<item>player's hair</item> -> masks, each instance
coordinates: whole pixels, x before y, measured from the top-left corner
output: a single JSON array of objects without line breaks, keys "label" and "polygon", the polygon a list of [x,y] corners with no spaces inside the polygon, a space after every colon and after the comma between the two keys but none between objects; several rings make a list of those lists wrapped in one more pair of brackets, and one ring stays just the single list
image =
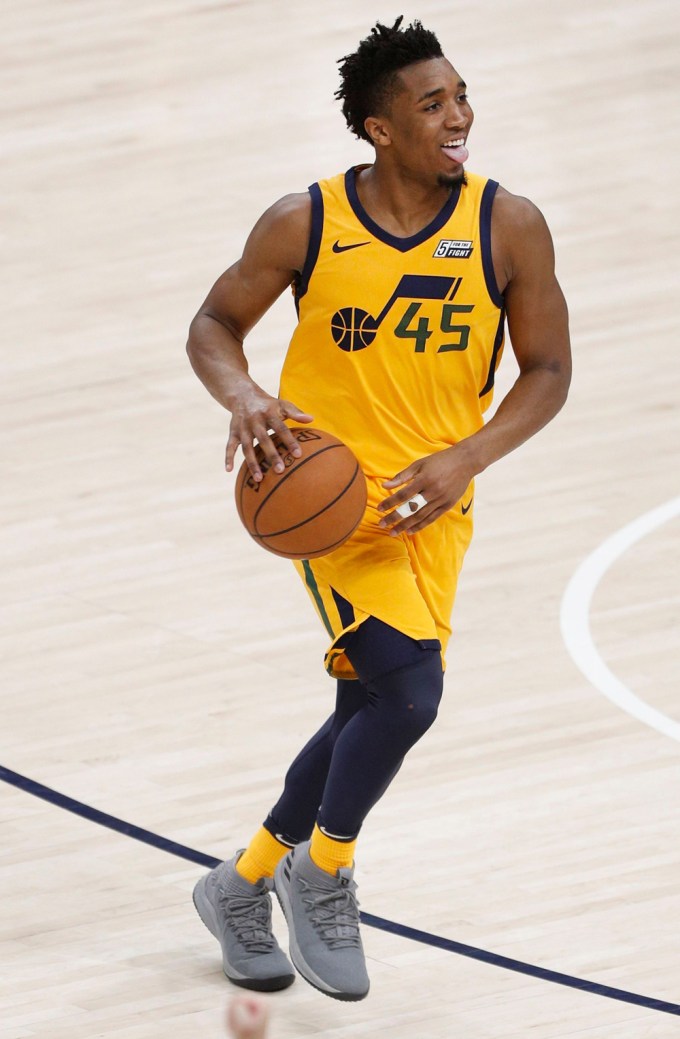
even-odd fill
[{"label": "player's hair", "polygon": [[443,57],[441,46],[434,33],[425,29],[420,21],[416,20],[404,29],[400,28],[404,16],[400,16],[391,28],[378,22],[371,30],[371,34],[361,41],[356,51],[339,59],[341,84],[334,96],[342,102],[342,110],[349,129],[358,137],[373,143],[364,126],[365,120],[371,115],[387,113],[392,99],[398,90],[398,74],[400,70],[414,63],[429,59]]}]

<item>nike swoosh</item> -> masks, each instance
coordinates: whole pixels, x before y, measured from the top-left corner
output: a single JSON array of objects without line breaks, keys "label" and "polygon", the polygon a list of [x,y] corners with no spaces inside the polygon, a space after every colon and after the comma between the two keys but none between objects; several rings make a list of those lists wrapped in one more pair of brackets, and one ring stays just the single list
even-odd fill
[{"label": "nike swoosh", "polygon": [[463,515],[466,515],[469,511],[471,507],[473,502],[473,498],[472,497],[467,505],[468,506],[462,505],[461,506],[461,510]]},{"label": "nike swoosh", "polygon": [[341,253],[349,250],[368,245],[371,243],[369,242],[363,242],[357,243],[341,246],[337,240],[332,247],[332,251],[335,253]]},{"label": "nike swoosh", "polygon": [[351,842],[354,838],[343,835],[339,835],[333,834],[328,831],[322,826],[318,827],[322,833],[326,836],[332,839],[343,842]]}]

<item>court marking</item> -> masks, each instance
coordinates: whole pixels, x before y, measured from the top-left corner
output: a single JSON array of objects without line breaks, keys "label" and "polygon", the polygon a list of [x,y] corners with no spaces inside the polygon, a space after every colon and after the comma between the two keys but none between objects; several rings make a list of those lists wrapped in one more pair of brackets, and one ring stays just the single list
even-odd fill
[{"label": "court marking", "polygon": [[560,613],[560,623],[563,640],[575,664],[592,685],[617,706],[635,718],[664,735],[680,742],[680,723],[662,713],[642,700],[617,678],[605,663],[596,648],[590,630],[590,609],[593,596],[601,579],[610,568],[627,550],[644,537],[680,514],[680,496],[653,509],[631,522],[609,537],[582,562],[573,575],[563,595]]},{"label": "court marking", "polygon": [[[670,1015],[680,1016],[680,1005],[590,981],[540,967],[464,944],[361,911],[361,923],[398,936],[535,978]],[[0,765],[0,780],[21,790],[90,821],[186,860],[211,869],[218,865],[220,860],[108,814]]]}]

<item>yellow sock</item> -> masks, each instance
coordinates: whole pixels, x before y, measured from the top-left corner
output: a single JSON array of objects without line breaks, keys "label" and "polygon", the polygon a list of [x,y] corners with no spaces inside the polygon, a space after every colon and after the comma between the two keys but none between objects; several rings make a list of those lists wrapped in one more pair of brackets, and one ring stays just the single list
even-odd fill
[{"label": "yellow sock", "polygon": [[277,840],[262,826],[236,863],[236,871],[249,882],[255,884],[261,878],[265,876],[272,877],[276,867],[281,858],[291,849]]},{"label": "yellow sock", "polygon": [[354,858],[354,853],[357,841],[341,841],[333,839],[325,834],[315,825],[310,844],[310,856],[313,862],[320,868],[334,876],[339,868],[352,867]]}]

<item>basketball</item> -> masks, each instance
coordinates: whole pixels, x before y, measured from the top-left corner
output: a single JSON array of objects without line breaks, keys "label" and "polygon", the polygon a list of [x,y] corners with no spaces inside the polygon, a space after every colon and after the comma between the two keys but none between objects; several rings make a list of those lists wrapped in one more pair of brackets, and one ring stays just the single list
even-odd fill
[{"label": "basketball", "polygon": [[291,559],[308,559],[325,555],[341,545],[355,530],[365,512],[367,493],[365,478],[356,458],[344,443],[325,431],[307,427],[296,427],[290,429],[302,451],[301,457],[295,458],[276,433],[270,436],[284,464],[284,471],[276,474],[259,444],[254,447],[263,476],[259,483],[254,480],[244,460],[237,477],[235,495],[239,517],[251,537],[270,552]]}]

